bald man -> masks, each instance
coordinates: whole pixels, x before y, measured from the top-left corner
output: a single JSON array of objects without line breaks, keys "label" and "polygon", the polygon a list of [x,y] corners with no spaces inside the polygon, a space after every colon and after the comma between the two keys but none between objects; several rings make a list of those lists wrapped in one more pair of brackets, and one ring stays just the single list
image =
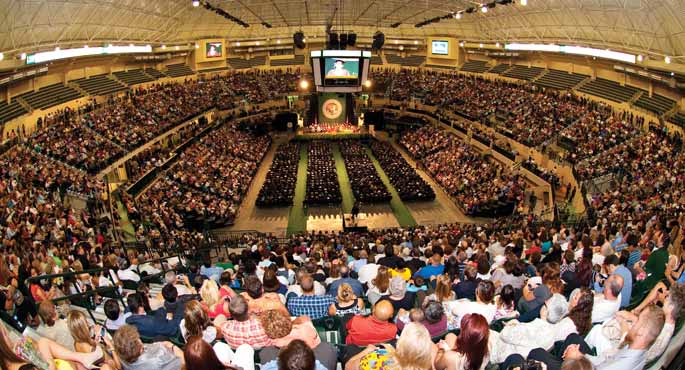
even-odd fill
[{"label": "bald man", "polygon": [[393,318],[394,312],[392,304],[388,301],[380,301],[374,306],[372,315],[366,317],[360,316],[356,316],[349,320],[346,325],[347,333],[346,340],[346,344],[353,344],[359,346],[365,346],[371,344],[376,344],[388,341],[394,339],[397,333],[397,328],[395,324],[389,321]]},{"label": "bald man", "polygon": [[605,282],[604,291],[600,294],[596,294],[594,300],[592,314],[592,323],[603,323],[614,316],[615,313],[619,310],[621,303],[621,290],[623,289],[624,281],[622,277],[616,274],[617,275],[611,275]]}]

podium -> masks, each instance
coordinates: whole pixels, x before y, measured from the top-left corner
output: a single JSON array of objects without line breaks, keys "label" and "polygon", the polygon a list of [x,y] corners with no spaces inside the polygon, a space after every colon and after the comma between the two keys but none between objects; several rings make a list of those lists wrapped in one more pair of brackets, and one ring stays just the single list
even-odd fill
[{"label": "podium", "polygon": [[346,232],[368,232],[368,227],[366,218],[366,214],[360,212],[355,219],[351,213],[343,213],[343,230]]}]

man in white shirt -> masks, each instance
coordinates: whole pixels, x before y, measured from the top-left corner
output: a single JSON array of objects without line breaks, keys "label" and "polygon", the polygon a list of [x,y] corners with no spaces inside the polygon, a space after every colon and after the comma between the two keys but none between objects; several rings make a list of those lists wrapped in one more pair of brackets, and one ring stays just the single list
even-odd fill
[{"label": "man in white shirt", "polygon": [[[299,297],[303,295],[303,291],[299,283],[303,276],[307,275],[306,269],[302,268],[296,272],[295,277],[298,283],[299,284],[289,286],[288,290],[286,294],[286,298],[290,293],[293,293]],[[325,295],[326,291],[325,287],[320,283],[318,281],[314,281],[314,295],[317,296]]]},{"label": "man in white shirt", "polygon": [[181,277],[177,276],[174,271],[167,271],[165,275],[165,283],[175,285],[173,286],[177,288],[178,296],[194,294],[197,294],[196,290],[190,283],[188,276],[184,275]]},{"label": "man in white shirt", "polygon": [[357,279],[363,284],[367,283],[375,278],[377,274],[380,265],[373,263],[368,263],[359,268],[358,275]]},{"label": "man in white shirt", "polygon": [[136,283],[140,281],[140,277],[133,269],[131,265],[130,267],[126,260],[122,260],[119,264],[119,270],[117,273],[119,280],[127,280],[132,281]]},{"label": "man in white shirt", "polygon": [[621,297],[620,293],[623,288],[623,278],[619,275],[612,275],[605,281],[605,288],[602,294],[595,295],[592,313],[592,323],[603,323],[613,317],[620,307],[621,301]]}]

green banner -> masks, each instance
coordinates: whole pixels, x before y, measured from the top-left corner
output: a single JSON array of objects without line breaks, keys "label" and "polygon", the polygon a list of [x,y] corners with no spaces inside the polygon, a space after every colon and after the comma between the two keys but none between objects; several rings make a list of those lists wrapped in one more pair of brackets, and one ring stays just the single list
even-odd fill
[{"label": "green banner", "polygon": [[345,112],[346,108],[346,101],[344,93],[340,97],[338,93],[323,93],[319,95],[319,123],[325,123],[329,124],[334,123],[344,123],[346,120],[346,116]]}]

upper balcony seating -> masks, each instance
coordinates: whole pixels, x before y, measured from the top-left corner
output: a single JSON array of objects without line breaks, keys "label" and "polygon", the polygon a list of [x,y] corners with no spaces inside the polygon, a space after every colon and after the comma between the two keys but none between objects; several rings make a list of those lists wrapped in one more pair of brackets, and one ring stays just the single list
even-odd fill
[{"label": "upper balcony seating", "polygon": [[188,75],[191,75],[195,73],[191,68],[184,64],[173,64],[167,66],[167,70],[165,73],[170,77],[180,77]]},{"label": "upper balcony seating", "polygon": [[621,103],[629,101],[639,90],[638,88],[627,86],[621,86],[619,83],[605,79],[597,78],[597,79],[589,81],[577,90],[579,91],[600,97],[612,101]]},{"label": "upper balcony seating", "polygon": [[151,82],[155,80],[155,78],[144,73],[142,69],[133,69],[135,70],[123,71],[119,71],[113,73],[115,77],[129,86],[142,83]]},{"label": "upper balcony seating", "polygon": [[672,123],[681,127],[685,127],[685,112],[676,112],[673,116],[668,119],[668,121]]},{"label": "upper balcony seating", "polygon": [[288,59],[272,59],[271,62],[271,66],[276,66],[274,67],[283,66],[296,66],[303,65],[304,63],[304,55],[295,55],[294,58]]},{"label": "upper balcony seating", "polygon": [[20,116],[28,112],[17,100],[13,99],[9,105],[6,101],[0,101],[0,123],[4,123]]},{"label": "upper balcony seating", "polygon": [[464,72],[483,73],[489,69],[490,68],[487,63],[488,62],[477,60],[472,60],[463,64],[460,70]]},{"label": "upper balcony seating", "polygon": [[676,104],[676,102],[668,98],[658,94],[654,94],[650,97],[648,93],[644,92],[634,103],[634,105],[652,112],[660,116],[674,108]]},{"label": "upper balcony seating", "polygon": [[107,95],[116,93],[127,89],[128,87],[110,78],[105,74],[94,76],[88,78],[83,78],[71,81],[79,85],[80,88],[84,90],[89,94],[94,96],[101,95]]},{"label": "upper balcony seating", "polygon": [[562,90],[568,90],[577,85],[589,76],[573,73],[569,73],[565,71],[555,70],[551,69],[542,77],[535,81],[535,84],[545,87],[557,89]]},{"label": "upper balcony seating", "polygon": [[83,95],[80,92],[72,88],[61,83],[54,84],[42,87],[38,90],[25,93],[19,96],[30,105],[32,109],[42,109],[61,104],[80,97]]},{"label": "upper balcony seating", "polygon": [[228,58],[228,63],[232,68],[237,69],[246,69],[251,67],[251,65],[250,61],[242,58]]},{"label": "upper balcony seating", "polygon": [[513,78],[531,81],[541,75],[544,71],[544,69],[537,67],[530,67],[518,65],[514,65],[511,69],[502,74],[503,76]]},{"label": "upper balcony seating", "polygon": [[165,74],[156,69],[152,68],[146,68],[144,71],[144,73],[153,77],[157,79],[168,77]]},{"label": "upper balcony seating", "polygon": [[249,61],[251,67],[257,67],[266,65],[266,57],[264,56],[259,56],[251,59]]},{"label": "upper balcony seating", "polygon": [[499,64],[497,65],[488,71],[488,72],[492,73],[501,74],[509,69],[511,66],[507,64]]}]

